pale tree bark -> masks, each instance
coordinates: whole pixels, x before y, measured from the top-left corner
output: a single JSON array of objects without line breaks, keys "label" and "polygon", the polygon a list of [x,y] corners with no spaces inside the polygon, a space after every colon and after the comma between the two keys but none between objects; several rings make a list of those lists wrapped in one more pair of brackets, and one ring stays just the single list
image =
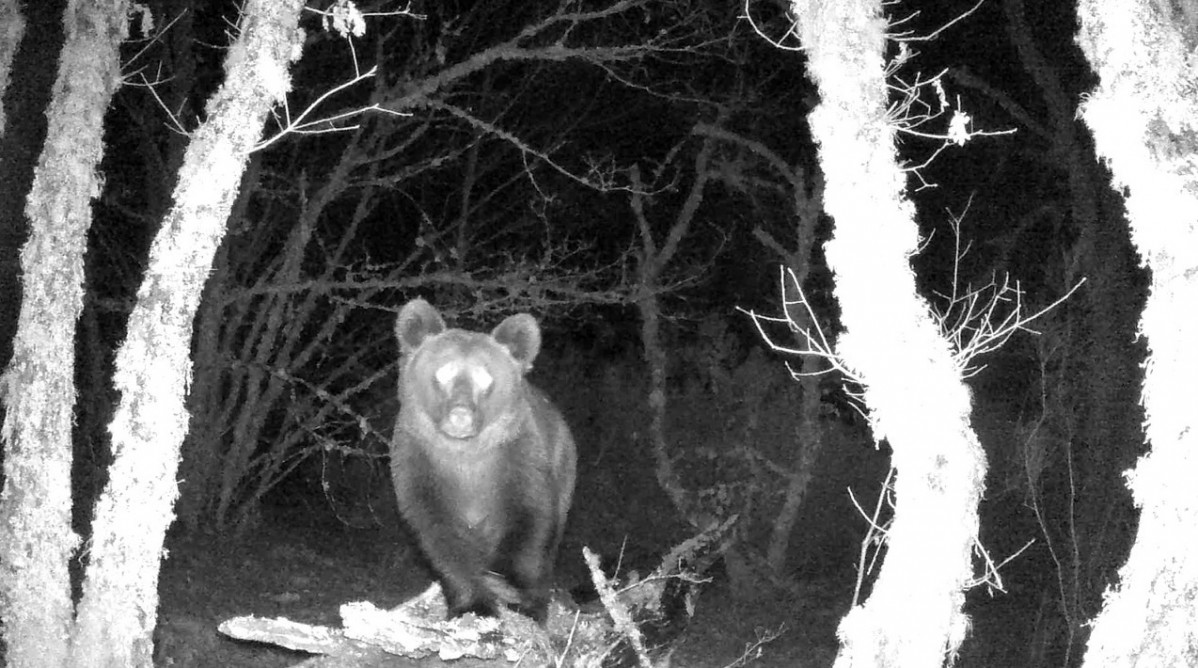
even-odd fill
[{"label": "pale tree bark", "polygon": [[[21,283],[20,252],[30,236],[29,224],[24,211],[46,135],[48,108],[57,74],[56,66],[64,43],[63,27],[64,3],[34,3],[5,0],[14,7],[21,6],[25,32],[17,44],[14,36],[12,59],[5,63],[9,70],[7,86],[3,96],[4,130],[0,137],[0,372],[9,365],[19,317]],[[11,16],[0,21],[12,21]]]},{"label": "pale tree bark", "polygon": [[9,667],[65,666],[72,611],[67,561],[79,542],[71,527],[72,418],[74,402],[75,328],[82,306],[86,237],[92,220],[91,199],[100,193],[100,179],[96,169],[103,152],[103,117],[120,82],[119,46],[127,34],[126,0],[79,0],[68,4],[62,20],[67,34],[47,115],[47,140],[38,162],[26,209],[32,232],[22,251],[23,295],[11,361],[0,383],[6,411],[3,429],[5,481],[0,500],[0,611]]},{"label": "pale tree bark", "polygon": [[1149,348],[1143,391],[1149,451],[1128,475],[1129,485],[1142,512],[1135,541],[1116,590],[1107,593],[1103,610],[1094,622],[1085,657],[1087,666],[1198,666],[1198,503],[1198,415],[1194,409],[1193,383],[1198,374],[1198,318],[1193,314],[1198,292],[1198,180],[1193,168],[1198,148],[1193,139],[1198,131],[1198,70],[1192,57],[1198,42],[1198,11],[1185,3],[1142,0],[1079,0],[1079,44],[1101,80],[1082,107],[1083,118],[1093,131],[1097,152],[1109,162],[1116,187],[1124,190],[1132,238],[1152,278],[1140,328]]},{"label": "pale tree bark", "polygon": [[931,316],[929,306],[917,292],[909,257],[916,253],[919,238],[911,203],[904,197],[904,174],[896,164],[895,129],[887,117],[888,99],[883,57],[887,26],[880,0],[793,0],[798,34],[808,58],[808,73],[818,85],[822,103],[809,116],[825,178],[825,209],[834,219],[834,233],[825,248],[845,326],[836,352],[862,383],[876,439],[887,439],[893,451],[895,509],[885,557],[868,601],[847,613],[838,630],[842,645],[835,666],[937,667],[957,651],[969,625],[961,610],[966,586],[972,577],[971,555],[978,529],[977,508],[984,482],[985,458],[969,422],[970,399],[948,344]]},{"label": "pale tree bark", "polygon": [[207,104],[208,118],[194,133],[184,158],[173,205],[151,247],[148,266],[128,326],[127,338],[116,355],[115,386],[122,396],[111,426],[114,457],[108,483],[97,504],[89,563],[73,641],[70,666],[152,666],[152,632],[156,622],[158,576],[163,543],[178,490],[176,479],[180,448],[188,423],[183,399],[191,376],[190,341],[198,301],[226,224],[248,156],[260,138],[268,112],[289,91],[289,63],[298,57],[303,35],[297,28],[302,1],[250,0],[243,5],[239,39],[228,49],[224,83]]},{"label": "pale tree bark", "polygon": [[[0,101],[4,97],[11,79],[12,65],[25,32],[25,20],[20,8],[18,0],[0,0]],[[4,107],[0,103],[0,133],[4,132],[6,127]]]}]

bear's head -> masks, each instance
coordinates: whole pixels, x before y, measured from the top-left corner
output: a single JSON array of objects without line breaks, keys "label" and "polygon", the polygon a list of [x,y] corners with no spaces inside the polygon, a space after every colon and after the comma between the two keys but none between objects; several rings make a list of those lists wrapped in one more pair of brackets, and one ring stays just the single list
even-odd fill
[{"label": "bear's head", "polygon": [[530,368],[541,347],[541,333],[536,321],[530,314],[517,314],[508,317],[489,334],[447,328],[439,312],[424,299],[413,299],[400,310],[395,327],[403,359],[401,363],[400,392],[405,410],[417,411],[419,419],[426,417],[440,433],[453,439],[469,439],[479,435],[485,428],[514,417],[514,407],[524,396],[524,375]]}]

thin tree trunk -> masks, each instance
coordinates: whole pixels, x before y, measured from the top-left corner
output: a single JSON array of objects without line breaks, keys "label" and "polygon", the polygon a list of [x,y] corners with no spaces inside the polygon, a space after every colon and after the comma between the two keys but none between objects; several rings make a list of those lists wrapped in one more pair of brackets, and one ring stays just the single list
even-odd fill
[{"label": "thin tree trunk", "polygon": [[896,163],[894,129],[887,117],[888,94],[883,57],[887,25],[879,0],[795,0],[793,5],[810,75],[819,87],[822,103],[809,115],[812,132],[820,146],[820,161],[826,178],[825,209],[834,219],[834,237],[825,245],[845,328],[837,353],[861,380],[876,439],[887,438],[894,454],[896,508],[888,534],[888,548],[870,598],[847,614],[838,629],[842,644],[835,666],[938,666],[960,646],[969,625],[961,610],[965,588],[973,576],[971,558],[978,527],[977,506],[984,482],[985,456],[969,423],[970,401],[948,344],[932,320],[928,304],[918,295],[909,257],[917,251],[918,231],[903,192],[905,176]]},{"label": "thin tree trunk", "polygon": [[1133,241],[1151,273],[1151,287],[1139,328],[1149,347],[1143,390],[1147,437],[1151,450],[1127,477],[1137,505],[1142,509],[1137,536],[1116,590],[1106,595],[1104,608],[1094,622],[1085,657],[1086,666],[1195,666],[1198,662],[1198,546],[1198,487],[1193,482],[1198,473],[1198,418],[1193,409],[1193,383],[1198,374],[1198,321],[1192,313],[1198,296],[1198,182],[1192,168],[1196,155],[1193,138],[1198,129],[1198,101],[1192,93],[1198,74],[1191,58],[1198,35],[1198,11],[1185,3],[1079,0],[1079,43],[1101,81],[1082,108],[1084,121],[1092,128],[1098,153],[1109,161],[1116,188],[1124,190]]},{"label": "thin tree trunk", "polygon": [[[722,127],[700,124],[697,133],[726,141],[755,156],[767,166],[778,180],[773,187],[791,202],[794,227],[793,241],[789,236],[780,241],[759,224],[753,231],[754,237],[784,263],[785,275],[781,283],[781,301],[793,333],[793,348],[806,351],[810,346],[803,332],[810,332],[814,324],[802,299],[801,289],[806,284],[813,263],[817,223],[822,211],[822,180],[818,174],[811,180],[803,166],[790,164],[764,143],[747,138]],[[783,502],[772,522],[766,556],[770,571],[776,576],[783,576],[790,551],[790,540],[811,483],[816,465],[824,444],[824,435],[819,416],[821,402],[818,373],[826,368],[824,362],[814,355],[803,355],[799,361],[799,384],[802,395],[798,408],[799,423],[794,430],[795,454],[785,475],[786,488]],[[728,178],[722,183],[727,187],[744,189],[746,184],[738,178]],[[745,194],[755,202],[755,195],[746,189]]]},{"label": "thin tree trunk", "polygon": [[[815,471],[819,456],[824,447],[824,431],[819,419],[821,401],[819,373],[824,370],[824,361],[815,355],[803,355],[800,359],[798,381],[802,397],[798,406],[799,424],[794,430],[796,455],[788,473],[784,501],[772,525],[766,559],[772,572],[780,576],[784,573],[790,549],[790,539]],[[811,343],[806,336],[814,336],[816,323],[812,320],[802,289],[809,277],[816,234],[816,226],[822,206],[822,184],[816,187],[814,196],[808,196],[804,169],[795,168],[788,170],[779,170],[788,180],[794,205],[795,233],[794,250],[789,250],[760,227],[754,229],[754,235],[762,244],[776,253],[784,261],[785,276],[781,282],[781,300],[786,318],[792,329],[795,348],[810,351]],[[774,159],[770,164],[785,165],[780,159]]]},{"label": "thin tree trunk", "polygon": [[184,397],[191,372],[190,341],[199,299],[228,218],[249,154],[260,137],[268,112],[289,90],[288,65],[297,56],[303,34],[297,30],[301,1],[250,0],[243,6],[239,40],[228,51],[225,82],[206,106],[211,115],[195,132],[180,174],[174,203],[151,247],[149,262],[128,327],[127,338],[116,356],[115,386],[123,395],[110,429],[115,456],[108,483],[97,505],[90,558],[72,646],[72,666],[152,666],[152,632],[156,623],[158,577],[163,542],[178,490],[176,480],[180,447],[188,425]]},{"label": "thin tree trunk", "polygon": [[0,542],[0,596],[7,666],[65,666],[72,615],[68,561],[79,540],[71,528],[72,419],[74,402],[75,328],[82,306],[86,240],[91,221],[91,200],[101,189],[97,167],[102,154],[103,117],[120,82],[119,47],[127,32],[125,0],[81,0],[69,3],[63,21],[67,34],[47,116],[48,133],[25,210],[32,226],[30,239],[22,250],[23,294],[11,362],[0,384],[6,410],[3,428],[5,481],[0,501],[0,526],[5,527]]},{"label": "thin tree trunk", "polygon": [[653,227],[645,210],[645,188],[638,171],[634,169],[631,175],[633,186],[630,202],[639,231],[641,243],[638,271],[639,292],[636,302],[642,319],[641,334],[646,362],[650,372],[650,390],[649,399],[650,419],[649,432],[652,443],[657,481],[681,517],[703,529],[708,519],[693,516],[694,506],[690,493],[686,490],[674,465],[675,456],[670,453],[666,431],[667,401],[666,380],[668,359],[661,340],[661,305],[658,296],[665,272],[686,235],[702,200],[710,177],[708,167],[714,147],[714,139],[705,136],[694,162],[694,178],[683,204],[677,212],[663,241],[659,243],[654,236]]},{"label": "thin tree trunk", "polygon": [[[800,357],[798,370],[801,395],[798,410],[799,422],[794,431],[796,453],[786,477],[786,489],[783,503],[772,524],[767,552],[767,561],[772,572],[780,576],[784,573],[790,549],[790,539],[815,472],[815,467],[824,445],[824,434],[819,418],[821,400],[819,384],[823,361],[814,354]],[[820,199],[816,197],[816,207],[809,206],[813,201],[807,197],[801,170],[795,170],[791,179],[795,204],[795,250],[789,250],[762,228],[756,228],[753,233],[763,245],[772,250],[783,260],[785,275],[781,283],[781,299],[785,317],[792,329],[795,350],[810,350],[807,334],[814,335],[814,323],[803,300],[802,288],[810,273]]]}]

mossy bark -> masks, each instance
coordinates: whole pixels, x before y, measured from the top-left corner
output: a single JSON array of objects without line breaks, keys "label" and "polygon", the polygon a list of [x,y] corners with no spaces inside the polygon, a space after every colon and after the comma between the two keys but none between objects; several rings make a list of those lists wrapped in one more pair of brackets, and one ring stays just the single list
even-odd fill
[{"label": "mossy bark", "polygon": [[932,318],[929,304],[919,295],[909,258],[917,251],[919,237],[912,205],[903,192],[906,175],[896,162],[895,128],[888,117],[889,97],[883,55],[888,24],[880,0],[795,0],[793,7],[810,77],[818,84],[821,101],[809,117],[825,179],[825,211],[834,218],[833,237],[825,246],[845,327],[836,352],[861,382],[875,438],[889,442],[896,476],[894,517],[888,529],[887,551],[869,599],[846,614],[838,630],[842,645],[835,666],[938,666],[956,652],[969,626],[962,610],[965,590],[972,578],[972,555],[978,531],[977,507],[983,487],[986,459],[970,424],[970,397],[955,363],[951,347]]},{"label": "mossy bark", "polygon": [[75,329],[83,304],[84,254],[92,218],[91,202],[103,187],[97,170],[103,151],[103,118],[120,81],[119,47],[127,33],[125,0],[77,0],[68,4],[63,19],[66,36],[47,114],[47,135],[24,211],[31,224],[31,236],[21,252],[22,300],[10,363],[0,383],[5,409],[3,430],[5,481],[0,500],[0,602],[7,666],[65,666],[73,615],[67,564],[79,541],[71,527],[71,475],[73,410],[75,402]]},{"label": "mossy bark", "polygon": [[1193,55],[1198,45],[1198,11],[1186,3],[1079,0],[1079,44],[1101,81],[1082,106],[1082,117],[1093,131],[1097,153],[1109,163],[1116,187],[1124,192],[1133,242],[1151,274],[1150,291],[1139,326],[1149,349],[1142,394],[1149,451],[1126,476],[1141,514],[1135,541],[1116,588],[1106,594],[1103,610],[1093,622],[1084,665],[1177,667],[1198,665],[1198,553],[1198,526],[1193,519],[1198,509],[1198,416],[1193,409],[1193,382],[1198,373],[1198,319],[1192,314],[1198,295],[1198,181],[1193,168],[1198,150],[1198,101],[1193,94],[1198,78]]},{"label": "mossy bark", "polygon": [[184,401],[191,375],[190,343],[200,296],[227,223],[249,155],[261,138],[268,112],[290,90],[289,65],[298,55],[303,36],[297,28],[301,1],[253,0],[243,5],[239,39],[228,50],[225,81],[207,104],[208,119],[196,129],[185,155],[172,206],[151,247],[149,261],[127,329],[127,337],[117,353],[114,385],[122,396],[111,426],[114,460],[105,489],[97,504],[89,559],[71,652],[71,666],[152,667],[152,634],[157,619],[159,571],[165,534],[173,516],[180,448],[189,423]]}]

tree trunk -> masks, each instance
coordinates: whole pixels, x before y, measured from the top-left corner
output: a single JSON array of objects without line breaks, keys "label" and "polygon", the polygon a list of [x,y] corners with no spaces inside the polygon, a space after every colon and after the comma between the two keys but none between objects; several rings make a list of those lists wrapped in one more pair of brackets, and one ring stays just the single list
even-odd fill
[{"label": "tree trunk", "polygon": [[[0,0],[0,100],[4,97],[11,79],[12,69],[16,54],[25,32],[25,19],[16,0]],[[3,105],[0,105],[0,135],[4,132],[6,125],[5,115]]]},{"label": "tree trunk", "polygon": [[[790,539],[811,482],[814,478],[817,462],[824,445],[824,431],[819,419],[821,402],[820,373],[825,370],[825,362],[814,353],[801,356],[798,368],[802,399],[798,407],[799,423],[795,431],[795,448],[797,453],[788,472],[784,502],[773,523],[767,553],[767,561],[774,575],[783,576],[790,549]],[[822,184],[817,185],[814,196],[808,196],[803,169],[797,168],[786,174],[793,193],[795,228],[794,251],[789,250],[759,226],[753,232],[761,243],[778,254],[783,261],[785,275],[781,283],[780,299],[793,335],[795,349],[811,351],[811,341],[806,337],[814,336],[818,323],[813,321],[803,290],[813,265],[812,254],[815,244],[816,226],[822,206]]]},{"label": "tree trunk", "polygon": [[686,489],[674,465],[675,456],[670,452],[666,430],[667,402],[667,356],[661,340],[661,305],[658,297],[665,272],[690,228],[703,197],[710,177],[708,167],[714,147],[714,139],[705,136],[694,160],[694,177],[683,203],[675,215],[664,240],[660,242],[655,238],[651,221],[645,210],[645,187],[636,168],[631,173],[633,187],[630,202],[638,228],[641,242],[638,270],[638,291],[636,302],[642,320],[641,333],[646,363],[650,372],[649,410],[651,415],[649,428],[657,481],[681,517],[702,530],[711,519],[696,516],[692,495]]},{"label": "tree trunk", "polygon": [[[12,32],[13,59],[4,64],[10,68],[9,83],[3,97],[4,125],[0,140],[0,274],[0,369],[6,368],[10,360],[20,305],[20,251],[29,234],[24,208],[32,183],[35,169],[46,134],[46,114],[56,73],[55,68],[46,66],[58,58],[63,42],[63,8],[57,2],[21,3],[11,0],[0,0],[12,8],[23,5],[26,22],[24,40]],[[0,25],[11,26],[14,18],[0,16]]]},{"label": "tree trunk", "polygon": [[97,169],[102,153],[103,117],[120,82],[119,47],[127,32],[125,0],[81,0],[68,4],[63,20],[67,35],[47,117],[47,140],[39,160],[25,211],[31,223],[31,237],[22,251],[23,295],[10,364],[0,384],[6,410],[2,436],[6,446],[4,491],[0,499],[0,526],[6,528],[0,546],[0,596],[7,666],[65,666],[72,615],[68,561],[79,540],[71,528],[71,477],[75,350],[75,327],[82,308],[84,269],[83,259],[92,218],[90,201],[102,189]]},{"label": "tree trunk", "polygon": [[838,629],[842,644],[835,666],[938,666],[960,646],[969,624],[961,609],[972,572],[971,556],[978,530],[977,508],[985,476],[985,456],[969,423],[970,401],[947,342],[930,316],[929,305],[918,295],[908,258],[917,251],[918,231],[903,192],[905,176],[896,163],[894,129],[887,117],[888,94],[883,57],[887,25],[879,0],[794,0],[793,7],[810,74],[819,87],[822,103],[809,115],[812,132],[820,146],[820,161],[825,177],[825,209],[834,219],[834,237],[825,245],[845,328],[837,353],[862,383],[876,439],[888,439],[893,452],[896,505],[884,561],[868,601],[848,613]]},{"label": "tree trunk", "polygon": [[[725,128],[701,124],[698,132],[728,142],[760,160],[776,180],[762,190],[772,190],[790,204],[794,234],[777,238],[761,223],[754,227],[753,234],[760,244],[777,256],[784,268],[779,297],[792,333],[792,342],[766,342],[808,352],[812,346],[806,337],[818,323],[813,322],[802,291],[816,262],[814,258],[816,226],[822,212],[822,178],[816,171],[811,179],[808,171],[798,164],[792,165],[766,144],[744,137]],[[798,408],[799,422],[794,431],[794,456],[788,469],[783,473],[786,487],[782,504],[772,522],[766,554],[767,565],[774,576],[784,578],[793,530],[798,521],[824,442],[824,431],[819,419],[821,403],[819,372],[826,370],[826,363],[815,354],[801,356],[798,363],[798,382],[802,396]],[[763,222],[772,218],[772,213],[746,185],[737,168],[716,172],[736,175],[722,180],[724,187],[744,190],[750,201],[755,203],[755,212]]]},{"label": "tree trunk", "polygon": [[248,156],[260,137],[269,110],[289,90],[288,65],[298,54],[303,34],[297,30],[300,1],[252,0],[243,6],[239,40],[229,49],[225,81],[206,106],[211,115],[195,132],[179,177],[174,203],[151,247],[149,262],[127,330],[127,337],[116,357],[115,386],[122,396],[111,427],[114,456],[109,481],[97,505],[89,563],[71,653],[73,666],[152,666],[152,632],[156,623],[158,576],[163,542],[177,492],[176,475],[180,448],[188,423],[183,399],[191,373],[190,346],[193,323],[203,286],[225,227]]},{"label": "tree trunk", "polygon": [[1134,499],[1142,511],[1135,542],[1116,589],[1106,595],[1104,608],[1094,622],[1085,657],[1086,666],[1198,666],[1198,554],[1193,547],[1198,544],[1198,487],[1192,483],[1198,472],[1198,419],[1193,410],[1193,380],[1198,374],[1198,321],[1192,314],[1198,299],[1198,195],[1198,183],[1192,170],[1198,102],[1191,93],[1198,76],[1190,56],[1198,39],[1198,12],[1183,3],[1079,0],[1079,43],[1101,81],[1082,108],[1084,121],[1092,128],[1098,153],[1109,161],[1116,187],[1127,193],[1126,206],[1134,244],[1151,272],[1150,291],[1139,328],[1149,347],[1143,390],[1147,437],[1151,450],[1128,476]]},{"label": "tree trunk", "polygon": [[[825,370],[824,363],[816,354],[805,354],[800,357],[797,380],[801,389],[801,399],[798,406],[799,422],[794,432],[796,454],[786,476],[786,489],[783,503],[772,524],[767,552],[767,562],[774,576],[783,576],[790,549],[790,539],[815,472],[817,462],[824,445],[824,431],[819,419],[821,401],[820,388],[820,372]],[[780,300],[795,340],[789,343],[796,350],[811,351],[811,343],[806,337],[814,334],[817,323],[812,321],[802,289],[810,274],[818,209],[810,206],[813,201],[819,206],[821,198],[806,198],[806,184],[801,181],[802,170],[795,170],[791,184],[794,189],[796,235],[795,250],[789,251],[760,226],[753,231],[761,243],[778,254],[783,261],[785,275],[781,283]]]},{"label": "tree trunk", "polygon": [[[1058,559],[1061,610],[1069,629],[1063,665],[1070,665],[1074,638],[1084,638],[1089,631],[1086,618],[1101,604],[1101,595],[1126,555],[1128,537],[1117,528],[1134,513],[1129,495],[1109,492],[1120,485],[1120,474],[1136,453],[1143,415],[1135,406],[1135,384],[1129,380],[1138,377],[1142,353],[1136,345],[1136,314],[1140,307],[1132,250],[1120,207],[1101,205],[1107,201],[1103,173],[1078,126],[1074,96],[1060,76],[1059,65],[1043,55],[1024,10],[1024,0],[1003,0],[1009,36],[1023,64],[1039,88],[1046,112],[1046,125],[1037,133],[1051,140],[1051,152],[1067,176],[1071,220],[1078,237],[1061,288],[1066,291],[1083,279],[1087,281],[1079,293],[1080,301],[1058,311],[1058,317],[1071,321],[1067,360],[1050,392],[1059,396],[1057,416],[1066,426],[1068,456],[1061,458],[1073,469],[1064,473],[1074,480],[1064,510],[1069,530],[1057,540],[1072,545],[1070,558]],[[1044,523],[1045,531],[1051,531],[1052,521]],[[1088,509],[1074,514],[1072,508]]]}]

